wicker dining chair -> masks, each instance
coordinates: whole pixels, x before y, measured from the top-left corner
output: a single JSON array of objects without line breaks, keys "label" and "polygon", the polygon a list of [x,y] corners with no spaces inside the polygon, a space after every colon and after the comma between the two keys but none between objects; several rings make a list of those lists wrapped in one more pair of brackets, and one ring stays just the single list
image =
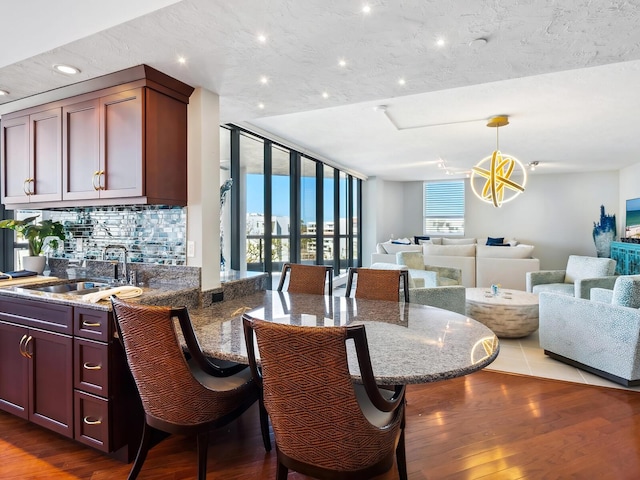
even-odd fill
[{"label": "wicker dining chair", "polygon": [[[128,479],[133,480],[137,478],[151,446],[152,436],[156,430],[172,434],[197,434],[198,480],[206,479],[207,451],[210,431],[227,424],[238,417],[259,399],[259,388],[253,380],[250,369],[245,369],[234,375],[212,376],[201,369],[198,365],[205,361],[204,353],[198,350],[201,360],[188,362],[179,343],[173,318],[178,317],[183,334],[189,331],[193,334],[186,307],[174,309],[170,307],[137,305],[125,302],[112,295],[111,299],[116,328],[125,352],[128,365],[138,390],[144,411],[144,424],[140,445]],[[268,434],[264,429],[267,421],[266,414],[261,424],[265,449],[269,451],[271,446]]]},{"label": "wicker dining chair", "polygon": [[401,287],[403,292],[405,302],[409,302],[409,281],[408,270],[384,270],[368,268],[362,268],[350,267],[348,274],[345,296],[350,297],[353,284],[353,280],[355,276],[356,282],[355,297],[364,299],[393,301],[398,302],[400,297]]},{"label": "wicker dining chair", "polygon": [[[405,386],[397,386],[390,390],[378,389],[373,375],[364,325],[328,327],[315,327],[280,324],[253,318],[245,314],[243,321],[249,364],[255,379],[262,388],[263,400],[273,427],[277,456],[276,480],[286,480],[289,469],[321,479],[368,479],[379,475],[393,468],[395,456],[400,479],[407,479],[404,435],[405,415]],[[361,372],[362,384],[355,384],[348,368],[346,339],[353,339]],[[254,342],[254,332],[260,357],[260,368],[257,363]]]},{"label": "wicker dining chair", "polygon": [[[277,290],[282,291],[287,277],[289,281],[287,287],[287,291],[291,293],[300,293],[324,295],[332,295],[333,267],[321,265],[310,265],[286,263],[282,267],[282,272]],[[324,286],[328,284],[326,291]]]}]

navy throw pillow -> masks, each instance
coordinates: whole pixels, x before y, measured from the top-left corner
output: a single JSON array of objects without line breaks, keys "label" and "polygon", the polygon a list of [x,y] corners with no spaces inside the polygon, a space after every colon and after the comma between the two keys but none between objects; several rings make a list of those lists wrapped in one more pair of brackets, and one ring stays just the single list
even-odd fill
[{"label": "navy throw pillow", "polygon": [[498,245],[502,246],[504,242],[504,237],[500,237],[496,238],[488,237],[487,240],[486,245],[491,246],[498,246]]}]

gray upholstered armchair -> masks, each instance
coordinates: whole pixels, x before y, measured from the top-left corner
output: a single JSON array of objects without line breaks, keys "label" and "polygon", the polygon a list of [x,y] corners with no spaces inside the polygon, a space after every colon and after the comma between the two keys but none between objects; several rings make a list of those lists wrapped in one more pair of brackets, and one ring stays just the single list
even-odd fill
[{"label": "gray upholstered armchair", "polygon": [[614,276],[616,261],[608,258],[602,258],[572,255],[568,259],[566,270],[543,270],[535,272],[526,272],[526,286],[527,292],[533,293],[550,292],[559,293],[589,300],[591,288],[599,288],[612,289],[617,277]]},{"label": "gray upholstered armchair", "polygon": [[[465,287],[461,285],[445,286],[436,286],[436,272],[430,271],[424,271],[424,278],[413,278],[412,271],[405,265],[401,265],[389,263],[378,262],[372,264],[370,268],[375,269],[400,270],[405,269],[409,269],[409,302],[436,307],[465,315],[465,306],[466,298]],[[425,281],[429,286],[424,287]]]},{"label": "gray upholstered armchair", "polygon": [[590,300],[542,291],[539,297],[539,335],[540,345],[549,356],[626,386],[640,385],[640,276],[621,276],[616,279],[613,290],[594,288]]},{"label": "gray upholstered armchair", "polygon": [[426,272],[436,272],[436,283],[433,285],[427,283],[423,286],[443,286],[462,285],[462,270],[458,268],[424,265],[424,255],[420,252],[398,252],[396,255],[396,263],[402,265],[406,265],[410,273],[416,278],[422,278]]}]

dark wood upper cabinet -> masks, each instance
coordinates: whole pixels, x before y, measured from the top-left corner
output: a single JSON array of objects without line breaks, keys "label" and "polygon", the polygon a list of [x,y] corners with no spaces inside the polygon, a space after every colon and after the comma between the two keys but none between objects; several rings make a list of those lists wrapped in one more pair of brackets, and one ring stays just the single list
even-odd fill
[{"label": "dark wood upper cabinet", "polygon": [[[125,204],[148,204],[187,205],[187,103],[193,88],[147,66],[140,66],[58,89],[54,94],[47,92],[36,97],[53,101],[44,105],[30,106],[38,99],[20,100],[12,103],[30,108],[2,114],[2,200],[10,209],[27,205],[31,208]],[[31,169],[25,169],[25,154]],[[65,92],[77,95],[63,97]],[[57,120],[51,115],[57,111]]]},{"label": "dark wood upper cabinet", "polygon": [[62,198],[61,191],[61,113],[60,108],[52,108],[28,115],[11,118],[2,122],[2,137],[3,143],[2,154],[3,202],[28,204],[40,202],[60,201]]}]

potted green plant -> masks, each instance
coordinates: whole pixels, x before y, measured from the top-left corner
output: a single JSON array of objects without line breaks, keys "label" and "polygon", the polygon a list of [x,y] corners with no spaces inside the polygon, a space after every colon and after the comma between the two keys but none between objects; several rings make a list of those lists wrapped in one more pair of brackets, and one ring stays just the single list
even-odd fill
[{"label": "potted green plant", "polygon": [[34,216],[21,220],[9,219],[0,221],[0,228],[12,229],[23,236],[28,242],[29,256],[23,258],[23,266],[25,270],[35,271],[40,274],[44,271],[46,259],[42,254],[42,250],[47,240],[52,249],[57,249],[59,245],[59,240],[66,239],[63,225],[59,222],[50,220],[44,220],[38,223],[34,222],[39,216]]}]

